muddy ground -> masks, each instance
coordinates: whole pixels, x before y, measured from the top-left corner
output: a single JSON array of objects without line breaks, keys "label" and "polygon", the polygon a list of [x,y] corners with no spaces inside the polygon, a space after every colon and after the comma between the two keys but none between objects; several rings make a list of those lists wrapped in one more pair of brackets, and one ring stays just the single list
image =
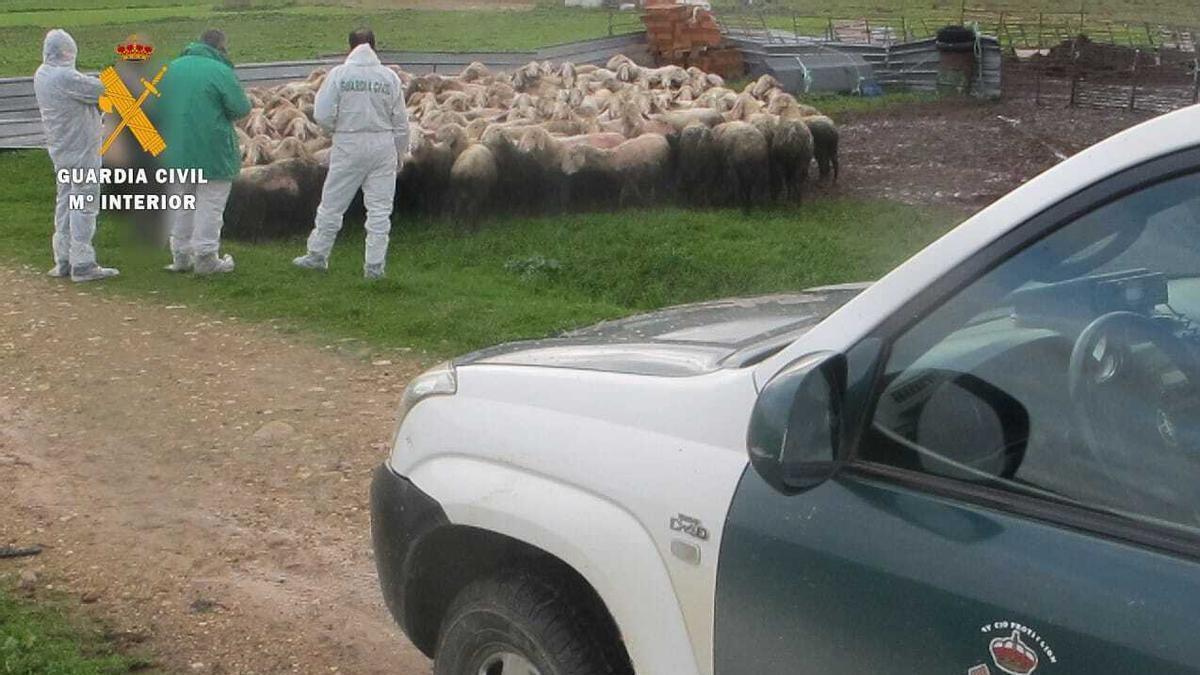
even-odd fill
[{"label": "muddy ground", "polygon": [[[384,457],[399,393],[419,365],[403,359],[374,357],[350,344],[324,345],[277,336],[268,328],[178,307],[115,298],[11,266],[0,270],[0,512],[0,545],[42,544],[45,552],[34,558],[0,561],[0,573],[21,576],[28,593],[66,592],[108,623],[119,642],[147,654],[165,671],[189,673],[427,673],[430,667],[393,625],[379,597],[370,546],[367,495],[370,473]],[[841,180],[823,192],[976,210],[1062,158],[1146,116],[1001,103],[923,105],[844,118]]]},{"label": "muddy ground", "polygon": [[970,212],[980,209],[1057,162],[1114,133],[1151,117],[1147,114],[1122,111],[1036,106],[1027,101],[979,104],[975,102],[923,104],[883,111],[845,115],[841,123],[841,177],[832,192],[922,205],[954,206]]}]

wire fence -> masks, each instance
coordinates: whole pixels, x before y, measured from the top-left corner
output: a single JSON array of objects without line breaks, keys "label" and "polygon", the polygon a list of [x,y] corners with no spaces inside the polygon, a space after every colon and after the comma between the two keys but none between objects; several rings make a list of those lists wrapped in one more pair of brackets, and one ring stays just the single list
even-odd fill
[{"label": "wire fence", "polygon": [[733,32],[766,41],[813,40],[854,50],[864,45],[893,45],[935,37],[940,28],[951,25],[974,26],[980,34],[996,37],[1003,52],[1003,97],[1032,100],[1035,104],[1114,108],[1152,112],[1162,112],[1200,102],[1200,62],[1196,49],[1200,28],[1149,22],[1118,21],[1084,12],[1022,14],[974,9],[964,4],[957,13],[945,14],[849,16],[790,13],[768,6],[745,6],[723,9],[720,20]]}]

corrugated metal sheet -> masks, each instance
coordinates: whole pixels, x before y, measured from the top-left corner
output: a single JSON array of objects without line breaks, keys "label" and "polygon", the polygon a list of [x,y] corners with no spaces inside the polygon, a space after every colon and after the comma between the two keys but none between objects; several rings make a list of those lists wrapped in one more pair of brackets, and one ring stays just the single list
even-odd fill
[{"label": "corrugated metal sheet", "polygon": [[[752,76],[775,72],[769,65],[781,56],[795,57],[800,61],[833,52],[842,53],[859,58],[872,68],[875,80],[885,87],[918,91],[932,91],[936,89],[940,56],[933,38],[889,45],[878,43],[852,43],[791,36],[788,40],[773,34],[767,37],[730,33],[730,39],[745,53],[749,71]],[[998,39],[984,35],[979,41],[980,56],[979,65],[971,90],[981,96],[995,98],[1001,95],[1002,53]]]},{"label": "corrugated metal sheet", "polygon": [[838,52],[820,52],[806,54],[802,56],[767,56],[764,60],[764,70],[772,73],[786,90],[799,92],[822,91],[850,92],[857,91],[861,82],[873,79],[871,67],[860,56]]},{"label": "corrugated metal sheet", "polygon": [[[769,72],[790,90],[803,93],[806,81],[810,91],[837,91],[848,92],[854,90],[861,79],[873,79],[875,68],[886,59],[886,48],[881,45],[839,45],[811,39],[794,39],[787,43],[776,40],[762,41],[739,33],[729,40],[743,52],[749,76],[756,77]],[[797,71],[810,73],[807,79],[797,75]]]}]

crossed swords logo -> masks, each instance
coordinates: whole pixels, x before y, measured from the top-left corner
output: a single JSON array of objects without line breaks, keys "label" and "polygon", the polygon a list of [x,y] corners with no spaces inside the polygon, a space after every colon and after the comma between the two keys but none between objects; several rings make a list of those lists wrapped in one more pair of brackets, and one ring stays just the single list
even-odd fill
[{"label": "crossed swords logo", "polygon": [[135,100],[113,66],[109,66],[98,75],[105,88],[105,94],[100,97],[99,108],[106,113],[110,113],[115,109],[122,118],[120,122],[103,143],[101,154],[105,153],[121,132],[128,127],[144,151],[156,157],[167,147],[164,139],[147,117],[141,107],[151,93],[158,98],[162,95],[156,87],[168,68],[164,64],[152,80],[140,79],[144,89]]}]

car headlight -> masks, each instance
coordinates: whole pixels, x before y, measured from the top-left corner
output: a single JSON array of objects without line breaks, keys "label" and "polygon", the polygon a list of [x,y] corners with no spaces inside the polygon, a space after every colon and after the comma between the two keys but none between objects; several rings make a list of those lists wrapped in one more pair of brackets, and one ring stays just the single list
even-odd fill
[{"label": "car headlight", "polygon": [[457,379],[455,369],[451,362],[445,362],[428,370],[412,379],[405,389],[403,393],[398,413],[397,432],[411,409],[425,399],[435,396],[448,396],[457,393]]}]

